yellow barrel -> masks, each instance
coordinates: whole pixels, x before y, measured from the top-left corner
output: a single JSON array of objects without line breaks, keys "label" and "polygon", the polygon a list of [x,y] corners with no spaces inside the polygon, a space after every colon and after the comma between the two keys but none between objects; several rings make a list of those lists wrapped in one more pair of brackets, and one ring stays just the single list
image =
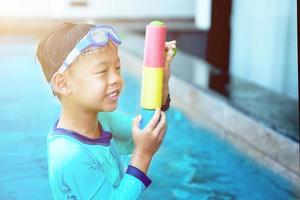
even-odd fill
[{"label": "yellow barrel", "polygon": [[150,67],[144,66],[143,69],[143,76],[141,94],[141,107],[145,109],[154,109],[158,107],[161,107],[162,101],[163,80],[163,68],[159,67]]}]

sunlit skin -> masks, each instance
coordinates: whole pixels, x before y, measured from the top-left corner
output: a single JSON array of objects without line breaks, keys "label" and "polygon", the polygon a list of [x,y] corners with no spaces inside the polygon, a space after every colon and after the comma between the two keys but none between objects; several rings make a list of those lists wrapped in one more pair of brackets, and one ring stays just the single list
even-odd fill
[{"label": "sunlit skin", "polygon": [[[120,96],[124,83],[121,74],[121,65],[117,47],[113,43],[109,42],[109,47],[103,47],[104,49],[95,50],[79,56],[63,74],[55,73],[51,81],[56,93],[60,96],[62,107],[61,115],[57,127],[59,127],[75,131],[89,138],[99,138],[103,134],[99,132],[98,125],[98,120],[97,116],[99,112],[109,112],[114,111],[117,107],[118,100],[112,100],[106,95],[109,93],[116,90],[119,92],[118,96]],[[176,48],[176,41],[172,41],[170,42],[166,42],[166,59],[164,73],[163,96],[163,104],[166,101],[169,90],[168,84],[170,76],[170,63],[173,57],[173,48]]]}]

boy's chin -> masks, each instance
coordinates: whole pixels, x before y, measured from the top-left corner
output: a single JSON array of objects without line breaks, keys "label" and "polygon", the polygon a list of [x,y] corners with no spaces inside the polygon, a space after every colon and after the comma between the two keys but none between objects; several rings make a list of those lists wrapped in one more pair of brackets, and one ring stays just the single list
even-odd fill
[{"label": "boy's chin", "polygon": [[117,109],[117,104],[118,106],[117,102],[116,104],[107,105],[106,107],[102,108],[102,112],[111,112]]}]

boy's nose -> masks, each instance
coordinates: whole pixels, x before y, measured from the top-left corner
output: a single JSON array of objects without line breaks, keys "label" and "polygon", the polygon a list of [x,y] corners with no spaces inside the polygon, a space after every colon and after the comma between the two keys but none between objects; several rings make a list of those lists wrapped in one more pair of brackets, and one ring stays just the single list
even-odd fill
[{"label": "boy's nose", "polygon": [[109,84],[113,85],[112,84],[120,83],[121,81],[121,77],[119,73],[119,72],[114,71],[112,72],[111,73],[109,77]]}]

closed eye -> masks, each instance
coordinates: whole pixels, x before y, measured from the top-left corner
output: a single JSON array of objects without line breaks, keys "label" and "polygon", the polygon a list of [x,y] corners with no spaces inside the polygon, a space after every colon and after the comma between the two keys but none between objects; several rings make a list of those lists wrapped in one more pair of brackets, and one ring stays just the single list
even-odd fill
[{"label": "closed eye", "polygon": [[95,73],[97,74],[103,74],[107,72],[107,70],[103,70],[101,71]]}]

